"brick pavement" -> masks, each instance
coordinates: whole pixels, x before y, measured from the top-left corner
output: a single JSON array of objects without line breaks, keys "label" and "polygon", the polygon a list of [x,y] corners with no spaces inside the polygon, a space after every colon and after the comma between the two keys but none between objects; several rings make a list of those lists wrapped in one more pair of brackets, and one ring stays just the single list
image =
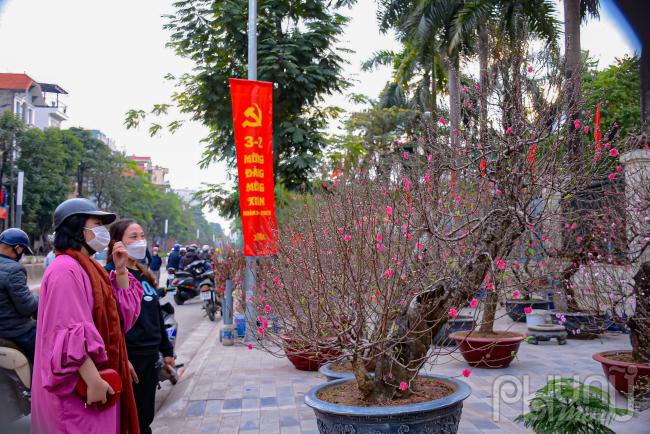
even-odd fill
[{"label": "brick pavement", "polygon": [[[192,361],[183,372],[182,379],[170,392],[158,412],[152,428],[155,434],[197,433],[224,434],[317,434],[317,430],[314,414],[303,402],[303,395],[312,387],[325,381],[319,374],[296,371],[288,360],[277,358],[258,350],[248,350],[245,346],[223,347],[218,343],[218,324],[210,332]],[[586,341],[570,340],[567,345],[559,346],[554,343],[543,343],[537,346],[523,343],[517,358],[509,368],[497,370],[475,369],[467,380],[474,391],[465,402],[459,432],[463,434],[478,434],[530,432],[512,420],[527,409],[527,397],[546,383],[548,375],[578,376],[582,379],[591,378],[603,381],[601,366],[590,358],[593,353],[609,349],[630,348],[628,335],[607,335],[600,340]],[[436,366],[428,366],[426,370],[457,377],[467,366],[458,352],[440,356],[436,361]],[[630,434],[650,432],[650,410],[637,415],[631,420],[610,425],[615,431]],[[509,320],[501,319],[501,328],[509,327],[513,330],[525,328],[524,324],[511,324]],[[513,385],[518,385],[519,394],[513,392]],[[500,400],[492,396],[503,396]]]}]

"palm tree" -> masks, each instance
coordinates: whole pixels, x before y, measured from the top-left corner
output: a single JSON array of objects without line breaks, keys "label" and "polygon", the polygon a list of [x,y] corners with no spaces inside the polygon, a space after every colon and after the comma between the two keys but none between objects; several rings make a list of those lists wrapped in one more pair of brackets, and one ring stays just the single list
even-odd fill
[{"label": "palm tree", "polygon": [[[546,42],[547,46],[553,47],[559,34],[557,22],[553,16],[554,12],[554,3],[549,0],[469,0],[464,3],[454,20],[451,42],[452,47],[460,44],[463,39],[467,40],[472,32],[476,33],[479,57],[480,77],[479,84],[481,88],[480,99],[480,141],[484,142],[487,132],[487,96],[489,92],[488,73],[489,42],[488,27],[492,26],[499,37],[508,43],[512,52],[511,72],[513,88],[521,90],[521,70],[524,53],[522,51],[521,41],[528,35],[536,36]],[[523,110],[521,103],[517,104],[517,98],[513,100],[515,109]]]},{"label": "palm tree", "polygon": [[567,81],[566,105],[567,109],[568,135],[568,148],[582,156],[581,133],[572,127],[572,122],[580,117],[581,106],[580,97],[582,81],[581,76],[581,58],[580,29],[581,23],[590,17],[599,18],[599,0],[564,0],[565,58],[565,77]]}]

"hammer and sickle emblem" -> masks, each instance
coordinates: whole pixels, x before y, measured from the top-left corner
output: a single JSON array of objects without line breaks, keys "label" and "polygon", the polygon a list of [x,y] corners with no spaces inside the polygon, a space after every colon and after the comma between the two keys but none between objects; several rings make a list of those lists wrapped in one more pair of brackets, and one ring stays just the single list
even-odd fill
[{"label": "hammer and sickle emblem", "polygon": [[244,115],[247,119],[242,122],[242,127],[258,127],[262,125],[262,113],[260,107],[255,103],[252,104],[254,105],[249,107],[244,111]]}]

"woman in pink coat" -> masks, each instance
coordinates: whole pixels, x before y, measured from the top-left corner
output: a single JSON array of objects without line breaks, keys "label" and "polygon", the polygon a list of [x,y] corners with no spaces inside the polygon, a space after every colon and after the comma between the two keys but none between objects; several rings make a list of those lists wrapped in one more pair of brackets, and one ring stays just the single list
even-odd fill
[{"label": "woman in pink coat", "polygon": [[[41,287],[37,325],[37,335],[32,388],[32,433],[37,434],[105,434],[138,434],[137,416],[123,334],[137,321],[143,290],[141,284],[126,271],[127,253],[123,245],[119,246],[118,260],[114,257],[117,269],[109,275],[89,256],[105,249],[109,241],[105,225],[115,220],[116,215],[103,212],[86,199],[71,199],[62,203],[55,212],[55,247],[58,255],[46,271]],[[117,398],[109,384],[99,375],[99,371],[107,368],[116,369],[122,380],[122,393]],[[74,389],[81,379],[87,384],[87,398],[82,398]]]}]

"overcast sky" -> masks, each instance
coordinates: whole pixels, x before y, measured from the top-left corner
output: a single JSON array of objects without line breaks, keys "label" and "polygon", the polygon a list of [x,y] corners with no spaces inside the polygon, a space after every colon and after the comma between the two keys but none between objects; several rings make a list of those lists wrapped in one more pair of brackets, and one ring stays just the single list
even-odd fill
[{"label": "overcast sky", "polygon": [[[38,81],[58,84],[70,93],[68,99],[70,120],[64,125],[102,130],[130,154],[150,155],[155,163],[170,168],[169,179],[173,188],[199,188],[202,182],[223,182],[227,175],[223,165],[213,165],[209,170],[199,170],[198,165],[202,151],[200,140],[206,135],[206,129],[197,123],[188,124],[174,135],[165,134],[151,139],[145,130],[126,130],[123,124],[124,114],[129,108],[150,108],[153,103],[167,102],[173,87],[162,78],[167,73],[179,74],[190,70],[191,64],[177,57],[165,45],[169,36],[162,28],[162,15],[171,12],[171,0],[0,0],[0,72],[25,72]],[[341,45],[356,51],[347,56],[346,74],[357,81],[353,92],[375,97],[390,77],[388,68],[370,73],[360,73],[360,65],[374,50],[398,48],[391,35],[380,35],[377,28],[375,0],[360,0],[349,14],[352,18]],[[608,65],[616,58],[641,49],[608,0],[602,0],[601,20],[583,26],[582,47],[600,59],[601,67]],[[327,102],[349,108],[344,96],[330,97]],[[211,212],[208,217],[227,226],[224,220]]]}]

